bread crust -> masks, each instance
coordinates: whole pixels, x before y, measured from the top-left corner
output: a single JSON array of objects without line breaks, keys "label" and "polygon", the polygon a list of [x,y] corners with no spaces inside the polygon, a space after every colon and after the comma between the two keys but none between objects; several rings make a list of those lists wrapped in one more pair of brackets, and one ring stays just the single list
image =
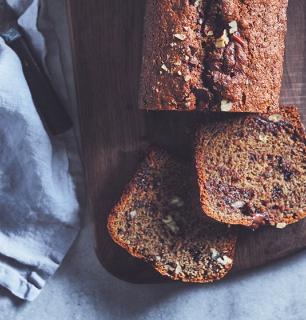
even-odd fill
[{"label": "bread crust", "polygon": [[[173,110],[182,111],[186,110],[191,111],[196,109],[196,97],[193,91],[194,87],[202,88],[201,67],[198,63],[191,71],[188,60],[191,55],[191,48],[194,48],[194,58],[199,61],[203,59],[203,54],[201,46],[201,38],[197,37],[200,30],[198,23],[199,14],[196,7],[188,5],[188,0],[179,1],[175,0],[148,0],[146,6],[146,12],[144,32],[144,43],[142,69],[140,81],[140,93],[139,100],[141,109],[152,110]],[[179,39],[180,35],[188,37],[188,41]],[[184,80],[190,78],[189,82]]]},{"label": "bread crust", "polygon": [[[196,110],[206,111],[256,112],[264,113],[278,109],[279,100],[283,70],[283,65],[287,19],[286,13],[289,0],[270,1],[266,0],[206,0],[200,1],[180,0],[148,0],[146,9],[142,71],[140,79],[139,104],[140,109],[161,111],[159,110],[191,111]],[[229,42],[223,47],[217,49],[216,44],[220,36],[220,29],[225,28]],[[219,14],[222,18],[222,26],[211,18],[215,14],[215,5],[219,6]],[[238,24],[236,34],[230,34],[230,28],[228,24],[234,21]],[[214,35],[209,34],[210,29],[214,29]]]}]

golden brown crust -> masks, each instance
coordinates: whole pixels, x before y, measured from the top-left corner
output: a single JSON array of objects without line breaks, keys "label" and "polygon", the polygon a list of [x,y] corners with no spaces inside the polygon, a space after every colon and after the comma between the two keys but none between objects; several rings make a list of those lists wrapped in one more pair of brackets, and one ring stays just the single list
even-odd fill
[{"label": "golden brown crust", "polygon": [[[217,0],[191,1],[187,0],[148,0],[147,4],[144,35],[144,45],[139,100],[141,109],[152,110],[171,110],[182,111],[203,110],[241,112],[257,112],[264,113],[278,108],[283,68],[283,64],[287,18],[286,13],[289,0],[270,1],[264,0],[225,0],[221,1]],[[222,47],[217,47],[216,43],[224,27],[227,32],[229,43]],[[230,34],[229,22],[237,22],[237,30],[234,34]],[[221,16],[222,23],[219,18],[214,18],[215,14]],[[231,102],[226,104],[222,107],[222,101]]]},{"label": "golden brown crust", "polygon": [[[140,167],[135,176],[125,189],[125,190],[120,200],[110,213],[108,220],[108,230],[112,238],[116,243],[127,251],[133,256],[146,261],[152,264],[155,270],[164,276],[166,276],[174,280],[185,282],[203,283],[210,282],[223,278],[232,268],[232,263],[226,266],[226,268],[218,272],[211,272],[207,277],[194,277],[191,279],[181,274],[170,274],[163,264],[151,260],[146,256],[138,252],[136,248],[124,241],[118,234],[118,226],[117,228],[118,221],[122,221],[122,213],[126,211],[135,195],[139,194],[139,186],[136,178],[138,173],[143,174],[144,170],[148,165],[163,171],[163,167],[169,164],[172,160],[167,153],[156,148],[152,148],[149,152],[144,163]],[[224,228],[226,233],[222,236],[223,238],[221,247],[222,251],[226,252],[227,256],[232,259],[234,258],[237,235],[234,231],[229,231]],[[217,226],[215,230],[220,233]],[[143,192],[147,192],[144,189]],[[211,224],[215,226],[215,223]]]},{"label": "golden brown crust", "polygon": [[[193,58],[200,62],[203,57],[201,46],[201,38],[197,37],[201,27],[197,23],[199,16],[196,6],[189,6],[187,0],[180,1],[174,0],[149,0],[147,2],[144,34],[145,34],[142,69],[140,85],[140,108],[150,110],[177,110],[179,111],[196,109],[196,99],[193,88],[203,88],[201,77],[201,66],[190,69],[189,59],[192,55],[190,50],[195,50]],[[188,37],[188,41],[180,40],[180,36],[184,37]]]},{"label": "golden brown crust", "polygon": [[[206,186],[207,186],[208,177],[203,167],[202,160],[205,157],[206,147],[210,139],[202,130],[206,130],[206,126],[202,126],[197,132],[195,142],[195,164],[197,175],[201,206],[202,206],[202,213],[215,220],[220,222],[235,225],[241,225],[257,229],[258,225],[254,225],[254,219],[248,216],[238,219],[235,217],[230,215],[226,215],[221,212],[218,212],[213,209],[211,205],[211,196]],[[277,113],[261,114],[260,117],[264,118],[268,118],[272,115],[281,115],[282,118],[290,123],[304,142],[305,143],[305,130],[300,118],[300,115],[297,107],[291,106],[285,106],[280,108],[280,109]],[[284,224],[284,226],[290,224],[297,222],[306,216],[306,210],[302,208],[301,211],[297,212],[295,216],[283,218],[283,220],[273,221],[273,218],[268,224],[275,226]],[[222,132],[223,128],[223,123],[217,123],[210,127],[209,131],[213,133],[218,131]],[[257,115],[249,115],[243,117],[253,117]],[[304,145],[304,154],[305,152],[305,144]]]},{"label": "golden brown crust", "polygon": [[223,13],[226,17],[226,21],[237,21],[240,35],[244,42],[244,54],[248,63],[242,63],[242,72],[233,77],[223,89],[224,93],[222,98],[233,102],[232,112],[255,112],[264,113],[278,110],[283,70],[283,65],[285,45],[285,39],[287,28],[287,14],[288,0],[269,1],[265,0],[248,0],[244,1],[236,0],[223,0]]}]

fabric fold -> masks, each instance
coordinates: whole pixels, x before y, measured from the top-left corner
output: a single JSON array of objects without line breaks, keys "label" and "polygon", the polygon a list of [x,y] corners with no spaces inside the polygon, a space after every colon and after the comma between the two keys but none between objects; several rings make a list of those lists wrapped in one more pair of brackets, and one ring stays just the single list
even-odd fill
[{"label": "fabric fold", "polygon": [[[58,137],[49,137],[37,113],[18,57],[0,38],[0,285],[6,288],[19,298],[31,301],[35,299],[41,291],[49,277],[56,271],[72,244],[79,230],[79,207],[74,182],[70,172],[80,171],[75,139],[72,131]],[[44,60],[46,53],[44,41],[40,32],[36,28],[40,2],[36,0],[32,1],[10,1],[14,8],[25,13],[18,21],[27,28],[37,54]],[[73,158],[75,163],[70,163]]]}]

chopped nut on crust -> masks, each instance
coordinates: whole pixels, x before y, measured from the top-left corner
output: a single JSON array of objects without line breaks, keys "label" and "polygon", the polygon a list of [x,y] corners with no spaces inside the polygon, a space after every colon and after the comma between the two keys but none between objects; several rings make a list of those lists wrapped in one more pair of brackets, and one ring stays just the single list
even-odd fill
[{"label": "chopped nut on crust", "polygon": [[232,34],[233,34],[238,31],[238,26],[237,21],[231,21],[229,24],[230,30],[229,28],[229,33]]},{"label": "chopped nut on crust", "polygon": [[168,215],[163,219],[162,220],[166,225],[173,233],[177,233],[179,232],[179,228],[176,223],[173,219],[171,215]]},{"label": "chopped nut on crust", "polygon": [[287,225],[286,223],[277,223],[276,226],[276,228],[280,229],[284,229]]},{"label": "chopped nut on crust", "polygon": [[175,38],[180,40],[183,41],[186,39],[186,35],[184,34],[174,34],[174,36]]},{"label": "chopped nut on crust", "polygon": [[222,48],[226,47],[229,43],[229,40],[227,30],[224,30],[222,36],[216,40],[216,47],[218,48]]},{"label": "chopped nut on crust", "polygon": [[231,111],[233,106],[233,103],[227,100],[222,100],[221,103],[221,111],[226,112]]}]

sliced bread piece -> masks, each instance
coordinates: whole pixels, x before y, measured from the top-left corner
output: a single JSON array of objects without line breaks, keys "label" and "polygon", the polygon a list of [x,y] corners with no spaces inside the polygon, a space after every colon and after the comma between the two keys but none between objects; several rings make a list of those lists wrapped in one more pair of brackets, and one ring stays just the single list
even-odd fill
[{"label": "sliced bread piece", "polygon": [[277,114],[255,115],[242,115],[203,126],[198,130],[196,138],[195,157],[201,205],[204,213],[215,220],[226,223],[243,225],[255,229],[262,225],[267,224],[281,228],[298,221],[306,216],[306,182],[305,167],[306,163],[305,152],[305,131],[296,107],[282,107]]},{"label": "sliced bread piece", "polygon": [[175,280],[180,280],[186,282],[209,282],[223,278],[232,269],[236,239],[236,232],[223,225],[208,221],[201,214],[201,210],[195,199],[196,192],[194,192],[195,180],[191,178],[191,166],[177,161],[163,151],[154,148],[150,151],[133,179],[126,189],[121,199],[110,214],[108,224],[109,233],[115,242],[125,249],[132,255],[151,263],[158,272]]}]

